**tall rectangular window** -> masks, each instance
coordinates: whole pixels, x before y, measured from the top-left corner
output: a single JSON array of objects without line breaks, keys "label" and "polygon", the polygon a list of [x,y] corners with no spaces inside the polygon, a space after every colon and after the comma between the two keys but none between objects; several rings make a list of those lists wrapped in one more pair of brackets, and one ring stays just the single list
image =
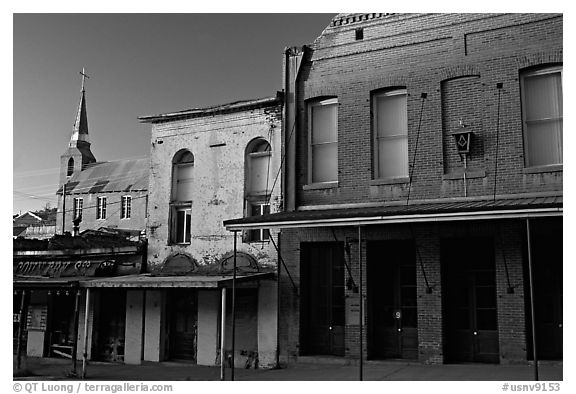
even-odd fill
[{"label": "tall rectangular window", "polygon": [[122,196],[121,205],[121,219],[130,219],[131,217],[131,200],[132,200],[131,196]]},{"label": "tall rectangular window", "polygon": [[372,101],[373,109],[373,139],[374,175],[375,179],[408,177],[408,128],[407,105],[407,93],[405,89],[401,89],[382,93],[375,94]]},{"label": "tall rectangular window", "polygon": [[527,167],[545,166],[563,163],[563,109],[562,86],[562,66],[523,73],[521,77],[523,120],[525,163]]},{"label": "tall rectangular window", "polygon": [[107,199],[107,197],[98,197],[97,199],[96,218],[99,219],[106,219]]},{"label": "tall rectangular window", "polygon": [[309,183],[337,182],[338,178],[338,129],[337,125],[338,113],[338,102],[335,98],[315,102],[310,104],[308,108],[309,130]]},{"label": "tall rectangular window", "polygon": [[74,202],[73,217],[76,218],[82,216],[83,204],[83,198],[74,198]]},{"label": "tall rectangular window", "polygon": [[190,243],[191,239],[191,207],[187,206],[188,207],[173,207],[173,218],[172,241],[174,243]]}]

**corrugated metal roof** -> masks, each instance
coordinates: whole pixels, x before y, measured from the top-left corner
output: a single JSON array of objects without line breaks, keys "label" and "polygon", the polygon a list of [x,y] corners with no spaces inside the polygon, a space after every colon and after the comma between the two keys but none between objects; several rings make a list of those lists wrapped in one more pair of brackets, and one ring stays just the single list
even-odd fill
[{"label": "corrugated metal roof", "polygon": [[[149,159],[124,160],[105,162],[100,162],[89,165],[88,167],[72,176],[67,184],[66,189],[66,194],[84,194],[114,192],[145,191],[148,189]],[[57,191],[57,195],[62,193],[62,187]]]},{"label": "corrugated metal roof", "polygon": [[250,224],[259,229],[258,224],[280,227],[289,222],[292,228],[305,223],[312,225],[316,222],[321,226],[327,221],[341,221],[341,225],[355,220],[360,222],[370,219],[381,219],[401,217],[407,222],[413,221],[410,217],[428,215],[432,221],[434,215],[447,215],[461,213],[478,214],[476,213],[490,212],[494,213],[527,210],[544,209],[562,209],[563,203],[563,196],[551,196],[547,197],[540,197],[518,198],[491,200],[461,201],[421,203],[415,203],[408,205],[395,205],[371,207],[339,209],[313,210],[285,212],[266,215],[242,218],[224,221],[224,225],[229,229],[250,228]]},{"label": "corrugated metal roof", "polygon": [[[81,287],[111,287],[134,288],[172,288],[176,287],[183,288],[215,288],[230,287],[233,279],[232,275],[199,275],[177,276],[153,276],[150,274],[140,274],[136,275],[124,276],[96,279],[85,280],[80,283]],[[275,278],[272,271],[267,273],[256,273],[244,275],[237,275],[236,282],[241,283]]]}]

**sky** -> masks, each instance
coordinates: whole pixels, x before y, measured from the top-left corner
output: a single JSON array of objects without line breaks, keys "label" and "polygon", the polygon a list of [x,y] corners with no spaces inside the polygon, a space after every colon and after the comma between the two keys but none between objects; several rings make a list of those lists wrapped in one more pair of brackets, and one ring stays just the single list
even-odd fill
[{"label": "sky", "polygon": [[41,209],[47,205],[56,206],[60,159],[70,139],[80,97],[82,68],[86,68],[86,96],[89,131],[92,151],[98,161],[147,157],[150,149],[150,125],[139,123],[138,117],[242,100],[273,96],[282,89],[282,61],[284,47],[311,44],[327,25],[335,14],[13,14],[13,213]]}]

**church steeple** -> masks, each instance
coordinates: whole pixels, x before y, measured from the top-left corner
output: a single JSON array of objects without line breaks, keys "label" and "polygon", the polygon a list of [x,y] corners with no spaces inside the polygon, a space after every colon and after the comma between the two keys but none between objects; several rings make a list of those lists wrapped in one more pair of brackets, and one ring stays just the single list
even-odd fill
[{"label": "church steeple", "polygon": [[81,171],[89,164],[96,162],[95,158],[91,151],[88,131],[87,110],[86,104],[85,81],[88,77],[84,68],[80,73],[82,76],[82,84],[80,100],[76,117],[73,128],[72,134],[67,149],[61,157],[60,184],[66,183],[69,177],[76,173]]},{"label": "church steeple", "polygon": [[70,142],[70,146],[75,146],[75,141],[83,141],[89,143],[88,126],[86,106],[85,87],[85,78],[89,78],[85,71],[84,67],[81,73],[82,77],[82,84],[81,95],[78,110],[73,129],[73,131]]}]

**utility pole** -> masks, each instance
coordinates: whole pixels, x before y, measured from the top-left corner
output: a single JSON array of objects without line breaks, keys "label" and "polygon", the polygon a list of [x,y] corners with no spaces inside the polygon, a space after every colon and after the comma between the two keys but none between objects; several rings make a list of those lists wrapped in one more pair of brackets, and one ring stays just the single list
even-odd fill
[{"label": "utility pole", "polygon": [[65,231],[65,216],[66,208],[65,210],[66,204],[66,183],[63,184],[62,195],[62,235],[64,235]]}]

